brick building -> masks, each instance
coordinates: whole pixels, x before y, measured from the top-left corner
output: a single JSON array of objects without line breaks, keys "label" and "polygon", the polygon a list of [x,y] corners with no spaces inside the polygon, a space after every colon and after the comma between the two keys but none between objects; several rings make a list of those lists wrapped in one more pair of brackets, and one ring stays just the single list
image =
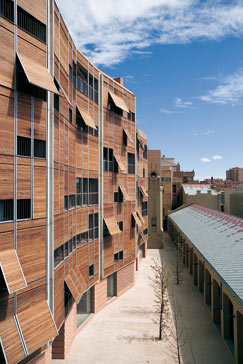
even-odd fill
[{"label": "brick building", "polygon": [[52,358],[64,358],[77,331],[88,316],[104,307],[110,297],[118,296],[134,284],[134,270],[140,259],[146,252],[147,237],[147,144],[146,135],[136,128],[136,103],[134,94],[124,87],[121,79],[114,80],[99,70],[80,53],[73,42],[56,4],[53,0],[32,1],[28,0],[0,0],[0,37],[2,46],[0,56],[0,264],[0,362],[15,363],[33,359],[33,363]]},{"label": "brick building", "polygon": [[230,168],[230,169],[226,171],[226,180],[235,181],[233,182],[243,183],[243,168],[235,167],[234,168]]}]

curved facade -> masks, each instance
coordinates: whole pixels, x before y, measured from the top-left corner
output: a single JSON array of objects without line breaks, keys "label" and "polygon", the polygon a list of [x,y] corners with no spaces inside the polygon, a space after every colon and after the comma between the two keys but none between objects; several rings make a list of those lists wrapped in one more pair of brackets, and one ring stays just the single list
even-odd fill
[{"label": "curved facade", "polygon": [[55,3],[48,0],[35,2],[28,0],[0,0],[0,34],[2,45],[0,59],[0,266],[0,362],[16,363],[33,358],[64,358],[77,331],[88,316],[105,306],[109,298],[119,295],[133,285],[135,265],[146,254],[147,232],[147,138],[136,126],[136,102],[134,94],[124,87],[121,79],[114,80],[100,71],[78,51]]}]

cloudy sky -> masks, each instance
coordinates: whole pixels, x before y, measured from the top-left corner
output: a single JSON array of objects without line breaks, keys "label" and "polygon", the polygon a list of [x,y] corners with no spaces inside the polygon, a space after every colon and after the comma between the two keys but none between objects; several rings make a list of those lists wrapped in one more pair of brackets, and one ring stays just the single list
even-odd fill
[{"label": "cloudy sky", "polygon": [[137,98],[137,124],[147,135],[150,149],[161,149],[162,153],[169,157],[175,157],[181,164],[184,170],[194,169],[198,178],[211,177],[225,177],[225,169],[237,166],[243,167],[243,0],[101,0],[56,0],[61,12],[76,45],[94,64],[113,77],[123,76],[125,86],[134,92]]}]

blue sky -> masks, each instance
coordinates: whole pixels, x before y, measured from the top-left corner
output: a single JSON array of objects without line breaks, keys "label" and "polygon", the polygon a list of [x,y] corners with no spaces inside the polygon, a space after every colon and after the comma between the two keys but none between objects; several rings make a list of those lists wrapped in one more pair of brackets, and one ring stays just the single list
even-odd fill
[{"label": "blue sky", "polygon": [[184,170],[195,170],[197,177],[225,177],[225,170],[236,166],[243,167],[243,23],[243,1],[153,0],[118,0],[74,0],[68,3],[64,0],[58,0],[57,3],[72,36],[79,49],[89,57],[91,61],[112,77],[123,76],[125,86],[135,93],[137,100],[137,124],[147,134],[149,149],[161,149],[162,153],[179,161]]}]

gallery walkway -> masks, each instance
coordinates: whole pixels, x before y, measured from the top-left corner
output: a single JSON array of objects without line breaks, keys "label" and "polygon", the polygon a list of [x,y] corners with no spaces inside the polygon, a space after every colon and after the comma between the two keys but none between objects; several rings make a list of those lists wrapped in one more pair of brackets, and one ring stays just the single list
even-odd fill
[{"label": "gallery walkway", "polygon": [[[158,334],[158,326],[151,321],[154,316],[154,294],[148,277],[152,275],[151,265],[153,257],[158,257],[162,254],[169,270],[173,273],[171,266],[173,259],[171,243],[167,241],[163,250],[148,250],[147,258],[142,260],[139,270],[136,274],[136,281],[135,286],[116,300],[112,302],[90,320],[84,329],[77,335],[65,360],[53,360],[53,363],[73,364],[77,363],[84,364],[159,364],[173,364],[178,363],[171,353],[168,343],[157,340]],[[174,291],[178,299],[185,324],[185,344],[182,349],[183,364],[232,364],[227,352],[202,303],[201,298],[194,287],[187,272],[183,272],[183,284],[175,287]]]}]

